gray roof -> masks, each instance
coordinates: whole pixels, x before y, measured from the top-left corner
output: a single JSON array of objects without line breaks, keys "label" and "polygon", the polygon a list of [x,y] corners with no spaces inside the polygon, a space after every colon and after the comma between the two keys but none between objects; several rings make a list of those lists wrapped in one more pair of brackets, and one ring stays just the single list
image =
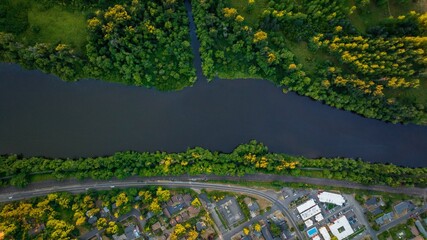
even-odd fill
[{"label": "gray roof", "polygon": [[126,238],[125,234],[120,235],[114,234],[113,237],[114,240],[126,240]]},{"label": "gray roof", "polygon": [[88,221],[89,224],[94,224],[97,220],[98,218],[95,216],[93,216],[89,218]]},{"label": "gray roof", "polygon": [[197,221],[196,226],[197,231],[201,231],[205,229],[206,229],[206,224],[203,222],[198,222]]},{"label": "gray roof", "polygon": [[375,216],[383,212],[383,210],[379,207],[378,207],[374,209],[371,213]]},{"label": "gray roof", "polygon": [[392,220],[394,215],[393,212],[388,212],[390,213],[387,213],[380,217],[375,220],[378,225],[383,225],[385,221],[390,221]]},{"label": "gray roof", "polygon": [[200,200],[204,201],[206,203],[210,203],[210,201],[205,193],[203,193],[198,196]]},{"label": "gray roof", "polygon": [[426,238],[427,238],[427,233],[424,227],[420,221],[418,219],[415,223],[418,229],[422,235]]},{"label": "gray roof", "polygon": [[227,197],[217,202],[218,209],[222,216],[225,218],[229,225],[233,225],[237,223],[242,220],[243,220],[243,215],[242,213],[239,205],[234,197]]},{"label": "gray roof", "polygon": [[373,205],[377,204],[379,199],[376,197],[372,197],[370,198],[366,201],[366,205],[372,206]]},{"label": "gray roof", "polygon": [[394,206],[394,208],[397,214],[400,215],[406,211],[407,211],[414,206],[413,205],[413,204],[407,201],[404,201]]},{"label": "gray roof", "polygon": [[146,220],[147,220],[154,216],[154,213],[151,211],[149,211],[146,215]]},{"label": "gray roof", "polygon": [[124,231],[127,239],[132,240],[137,238],[140,237],[139,232],[138,230],[137,232],[135,225],[128,225],[130,226],[126,227]]},{"label": "gray roof", "polygon": [[268,226],[264,226],[264,228],[263,226],[261,230],[263,237],[264,235],[265,240],[273,240],[272,234],[271,233],[267,227]]},{"label": "gray roof", "polygon": [[186,206],[185,203],[181,203],[179,204],[178,204],[174,206],[168,206],[166,207],[168,211],[171,214],[169,215],[174,215],[176,213],[180,211]]},{"label": "gray roof", "polygon": [[259,210],[259,205],[256,203],[258,202],[252,201],[251,204],[248,205],[249,210],[255,212]]}]

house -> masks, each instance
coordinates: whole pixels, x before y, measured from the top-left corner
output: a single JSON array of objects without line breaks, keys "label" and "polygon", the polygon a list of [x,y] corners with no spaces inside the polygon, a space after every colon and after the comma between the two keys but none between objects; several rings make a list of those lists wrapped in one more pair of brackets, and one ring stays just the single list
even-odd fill
[{"label": "house", "polygon": [[196,225],[196,230],[200,232],[201,231],[205,229],[206,229],[206,224],[203,222],[197,222]]},{"label": "house", "polygon": [[380,217],[375,220],[375,221],[378,225],[382,225],[389,222],[393,220],[394,216],[394,213],[392,212],[388,212],[390,213],[387,213]]},{"label": "house", "polygon": [[189,214],[191,215],[189,216],[193,216],[193,217],[198,215],[200,211],[200,208],[191,206],[189,208],[188,206],[188,210],[187,208]]},{"label": "house", "polygon": [[102,218],[105,218],[109,216],[110,214],[110,212],[108,208],[106,207],[105,207],[101,209],[100,213]]},{"label": "house", "polygon": [[378,207],[374,208],[371,212],[374,216],[376,216],[382,213],[384,211],[380,208],[382,207]]},{"label": "house", "polygon": [[163,210],[163,214],[168,218],[172,217],[171,216],[170,212],[168,210],[166,206]]},{"label": "house", "polygon": [[155,215],[152,211],[150,211],[146,214],[146,218],[145,219],[147,220],[151,218]]},{"label": "house", "polygon": [[171,226],[175,226],[177,224],[176,220],[172,218],[169,223],[170,223]]},{"label": "house", "polygon": [[414,206],[411,202],[407,201],[404,201],[394,206],[394,209],[397,215],[400,216],[406,214],[406,213],[414,208]]},{"label": "house", "polygon": [[97,223],[95,222],[99,219],[95,216],[91,216],[88,220],[88,223],[92,225],[92,224]]},{"label": "house", "polygon": [[190,217],[187,211],[185,211],[181,213],[182,220],[185,222],[186,221],[190,219]]},{"label": "house", "polygon": [[126,235],[125,234],[119,235],[115,234],[112,236],[114,240],[127,240],[126,237]]},{"label": "house", "polygon": [[85,215],[89,218],[93,216],[93,212],[91,210],[87,210],[89,211],[86,211]]},{"label": "house", "polygon": [[170,201],[172,201],[172,204],[170,205],[182,203],[183,201],[182,195],[180,194],[176,195],[174,195],[172,196]]},{"label": "house", "polygon": [[126,237],[127,240],[133,240],[139,238],[141,236],[140,233],[139,228],[132,224],[125,228],[124,233]]},{"label": "house", "polygon": [[154,223],[151,227],[152,231],[155,232],[160,229],[161,229],[161,225],[160,222],[158,222]]},{"label": "house", "polygon": [[203,202],[206,204],[210,203],[210,200],[209,200],[207,195],[204,193],[201,194],[197,197]]},{"label": "house", "polygon": [[112,210],[118,209],[117,208],[117,206],[115,202],[113,205],[112,203]]},{"label": "house", "polygon": [[193,199],[190,194],[185,194],[183,197],[183,202],[184,202],[188,205],[186,206],[190,206],[191,203]]},{"label": "house", "polygon": [[171,206],[170,205],[166,206],[167,207],[163,209],[163,213],[169,218],[173,215],[177,213],[183,209],[185,207],[186,207],[185,203],[178,203],[178,204]]},{"label": "house", "polygon": [[376,207],[378,202],[379,202],[379,198],[375,197],[372,197],[368,199],[365,203],[367,207]]},{"label": "house", "polygon": [[226,220],[230,226],[232,226],[243,220],[244,218],[239,205],[234,197],[227,197],[217,202],[218,209],[220,213]]},{"label": "house", "polygon": [[245,205],[246,204],[248,207],[250,212],[250,216],[253,218],[254,217],[258,214],[259,208],[259,206],[257,202],[255,201],[251,201],[253,200],[248,197],[244,198]]},{"label": "house", "polygon": [[267,226],[268,225],[264,225],[261,230],[262,234],[265,239],[266,240],[273,240],[273,237],[270,231]]}]

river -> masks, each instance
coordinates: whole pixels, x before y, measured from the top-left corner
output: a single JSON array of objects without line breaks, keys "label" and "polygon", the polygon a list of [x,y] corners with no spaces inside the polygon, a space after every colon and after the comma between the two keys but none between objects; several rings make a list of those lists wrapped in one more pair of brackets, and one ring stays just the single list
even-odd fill
[{"label": "river", "polygon": [[239,144],[255,139],[267,145],[271,151],[311,157],[358,157],[371,162],[380,162],[413,167],[427,167],[427,126],[405,125],[396,125],[365,118],[358,115],[333,108],[294,93],[285,94],[271,83],[264,80],[218,80],[208,83],[202,75],[200,57],[198,51],[199,46],[192,17],[190,4],[186,0],[186,6],[190,22],[190,34],[198,80],[195,86],[176,92],[165,92],[92,80],[83,80],[73,83],[66,83],[53,76],[36,71],[25,70],[14,64],[0,64],[0,154],[18,153],[27,156],[70,157],[80,157],[106,155],[125,150],[148,151],[184,151],[189,147],[199,146],[213,150],[228,152]]},{"label": "river", "polygon": [[398,165],[411,166],[427,166],[427,126],[391,124],[364,118],[352,113],[332,108],[310,99],[293,93],[283,94],[281,90],[265,80],[215,80],[210,83],[199,81],[195,86],[176,92],[165,92],[92,80],[84,80],[74,83],[66,83],[53,76],[36,71],[23,70],[18,65],[0,63],[0,154],[17,153],[27,156],[78,157],[105,155],[124,150],[149,151],[161,150],[168,151],[184,151],[189,147],[199,146],[213,150],[229,152],[237,145],[255,139],[266,144],[271,151],[314,157],[326,156],[360,157],[370,162],[390,162]]}]

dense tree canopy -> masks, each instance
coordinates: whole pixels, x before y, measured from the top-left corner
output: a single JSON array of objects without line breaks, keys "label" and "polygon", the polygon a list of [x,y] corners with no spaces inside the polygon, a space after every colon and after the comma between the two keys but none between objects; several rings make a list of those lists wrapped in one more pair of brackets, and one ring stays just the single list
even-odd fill
[{"label": "dense tree canopy", "polygon": [[[230,175],[241,175],[251,173],[268,173],[299,176],[306,176],[354,181],[365,184],[384,184],[394,186],[426,186],[427,176],[427,168],[413,168],[399,167],[389,164],[373,164],[357,160],[343,158],[319,159],[311,159],[275,153],[269,153],[267,147],[252,140],[249,144],[240,145],[231,153],[212,152],[198,147],[190,149],[181,153],[173,153],[157,152],[153,153],[123,152],[116,153],[112,156],[105,157],[74,159],[51,159],[38,157],[24,158],[14,155],[0,157],[0,162],[3,166],[0,170],[0,176],[4,185],[11,184],[18,186],[26,185],[30,176],[49,173],[59,179],[70,176],[80,179],[86,178],[101,179],[110,179],[114,177],[121,179],[131,176],[146,176],[179,175],[188,174],[192,175],[203,174]],[[157,192],[159,202],[152,204],[153,211],[158,209],[158,203],[170,199],[168,193],[159,188]],[[116,199],[121,204],[126,202],[126,195]]]},{"label": "dense tree canopy", "polygon": [[[31,44],[31,42],[17,37],[17,33],[28,31],[28,23],[27,19],[21,19],[19,27],[10,28],[8,15],[3,19],[7,20],[3,25],[2,7],[9,8],[13,5],[8,1],[0,4],[0,61],[11,62],[16,62],[27,68],[43,70],[45,72],[52,73],[66,80],[76,80],[82,78],[96,78],[139,86],[154,87],[161,90],[177,90],[192,85],[195,81],[195,71],[192,60],[193,58],[190,46],[188,20],[183,2],[179,1],[142,1],[134,0],[130,2],[126,1],[113,1],[107,5],[104,1],[72,1],[64,0],[59,2],[44,0],[45,8],[60,5],[70,9],[85,9],[89,17],[87,22],[88,34],[88,41],[84,49],[80,50],[61,42],[50,42]],[[18,20],[14,21],[18,25]],[[19,13],[16,17],[20,17]]]},{"label": "dense tree canopy", "polygon": [[[250,1],[246,4],[236,0],[216,0],[210,1],[192,0],[197,27],[197,31],[201,44],[201,54],[203,62],[203,72],[209,79],[218,76],[228,78],[249,77],[266,78],[285,88],[324,102],[330,105],[359,113],[367,117],[393,122],[414,122],[422,124],[427,123],[427,101],[408,99],[401,96],[408,89],[425,88],[425,70],[427,66],[426,22],[427,15],[411,11],[395,18],[391,17],[375,23],[365,31],[356,28],[352,20],[363,12],[369,12],[370,1],[358,1],[352,6],[350,1],[322,0],[296,1],[292,0]],[[375,1],[374,6],[383,7],[385,1]],[[402,0],[401,6],[409,5],[408,1]],[[258,1],[257,16],[253,6]]]},{"label": "dense tree canopy", "polygon": [[[417,1],[401,0],[390,5],[401,15],[391,16],[388,0],[365,0],[349,1],[327,0],[248,0],[193,0],[192,5],[200,46],[203,72],[210,80],[217,76],[227,78],[265,78],[284,88],[284,92],[291,90],[336,107],[356,112],[364,116],[392,122],[412,122],[420,124],[427,124],[427,98],[424,92],[427,88],[425,75],[427,52],[426,36],[427,32],[427,14],[410,11]],[[27,68],[34,68],[55,74],[66,80],[74,80],[82,78],[96,78],[133,85],[151,87],[163,90],[177,90],[194,84],[195,77],[190,46],[188,20],[183,1],[155,1],[43,0],[37,7],[47,9],[58,8],[84,12],[87,19],[87,42],[81,49],[62,41],[36,42],[25,37],[31,32],[35,37],[41,29],[29,21],[28,12],[35,7],[32,0],[27,0],[19,7],[10,0],[0,2],[0,61],[16,62]],[[374,9],[388,9],[390,17],[372,15],[382,15]],[[360,23],[366,17],[368,24]]]}]

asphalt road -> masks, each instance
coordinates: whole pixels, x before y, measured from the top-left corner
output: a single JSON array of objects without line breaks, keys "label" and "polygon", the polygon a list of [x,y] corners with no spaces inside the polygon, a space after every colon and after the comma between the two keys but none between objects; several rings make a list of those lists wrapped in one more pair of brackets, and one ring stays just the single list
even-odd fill
[{"label": "asphalt road", "polygon": [[[160,180],[193,181],[203,181],[210,180],[219,181],[223,180],[236,182],[237,181],[269,182],[274,181],[297,183],[303,183],[324,186],[342,187],[345,188],[367,190],[393,193],[400,194],[423,196],[427,200],[427,188],[405,187],[393,187],[381,185],[370,185],[370,186],[352,182],[320,178],[298,177],[282,175],[266,174],[249,174],[240,177],[236,176],[226,176],[206,175],[190,176],[186,175],[182,176],[169,176],[147,177],[131,177],[120,181],[151,181]],[[46,188],[61,184],[54,180],[47,181],[32,183],[24,189],[25,190],[36,190],[40,188]],[[105,183],[106,181],[87,180],[79,181],[73,179],[61,181],[63,184]],[[0,188],[0,194],[7,193],[14,193],[24,190],[18,188],[10,187]]]},{"label": "asphalt road", "polygon": [[[0,202],[7,202],[7,201],[24,199],[39,196],[43,196],[50,193],[55,192],[65,191],[73,193],[79,193],[87,191],[88,189],[103,190],[109,189],[117,187],[123,188],[128,187],[140,187],[152,185],[159,185],[171,187],[205,188],[213,189],[223,191],[228,191],[256,195],[264,198],[270,201],[278,207],[278,209],[285,213],[298,235],[300,239],[304,239],[302,235],[297,229],[298,229],[297,225],[291,217],[287,208],[274,197],[262,191],[244,187],[221,184],[217,184],[201,182],[194,182],[166,181],[162,180],[148,181],[142,182],[144,181],[120,180],[116,180],[105,182],[88,181],[84,182],[71,181],[72,184],[66,184],[58,182],[54,185],[47,187],[35,189],[31,189],[12,192],[7,193],[3,192],[0,195]],[[9,198],[13,195],[12,199]]]},{"label": "asphalt road", "polygon": [[253,174],[240,177],[232,176],[215,176],[215,175],[164,177],[133,177],[123,180],[100,181],[94,180],[88,180],[80,181],[71,179],[60,182],[52,180],[33,183],[23,189],[12,187],[0,188],[0,202],[5,202],[24,199],[39,196],[43,196],[54,192],[65,191],[73,193],[79,193],[84,192],[90,189],[101,190],[106,190],[115,187],[140,187],[152,185],[160,185],[172,187],[206,188],[227,191],[237,192],[257,195],[270,201],[278,207],[288,218],[296,231],[299,238],[304,239],[290,213],[284,204],[277,199],[277,196],[273,196],[262,191],[245,187],[222,184],[213,184],[202,181],[213,180],[244,181],[265,182],[277,181],[303,183],[319,185],[359,189],[388,192],[402,194],[426,196],[426,189],[409,187],[407,188],[395,188],[387,186],[368,186],[351,182],[326,179],[287,176],[263,174]]},{"label": "asphalt road", "polygon": [[377,233],[377,234],[381,234],[383,232],[400,224],[405,223],[406,223],[407,220],[413,216],[411,215],[419,214],[427,210],[427,206],[425,205],[421,207],[418,207],[412,211],[407,213],[407,214],[380,227],[380,229]]}]

